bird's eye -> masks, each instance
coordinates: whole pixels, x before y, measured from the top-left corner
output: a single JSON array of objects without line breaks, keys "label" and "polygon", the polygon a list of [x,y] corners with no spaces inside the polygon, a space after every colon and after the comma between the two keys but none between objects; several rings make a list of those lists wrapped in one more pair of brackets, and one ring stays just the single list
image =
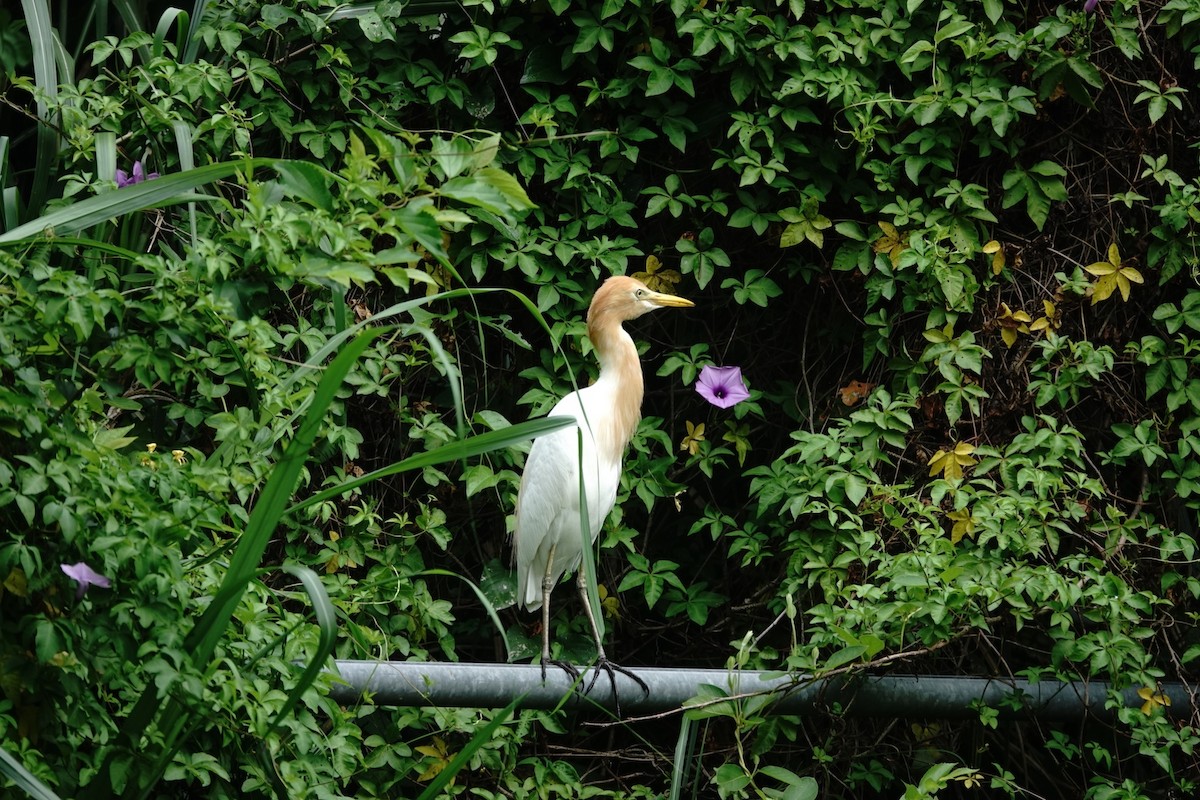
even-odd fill
[{"label": "bird's eye", "polygon": [[635,291],[635,297],[639,299],[643,298],[645,294],[645,290],[641,289],[639,289]]}]

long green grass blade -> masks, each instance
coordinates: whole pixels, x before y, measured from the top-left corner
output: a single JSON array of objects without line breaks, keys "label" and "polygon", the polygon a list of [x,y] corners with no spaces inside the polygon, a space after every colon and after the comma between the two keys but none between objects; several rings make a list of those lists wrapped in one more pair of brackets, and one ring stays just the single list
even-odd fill
[{"label": "long green grass blade", "polygon": [[39,217],[0,235],[0,245],[9,245],[40,237],[47,232],[57,235],[78,233],[109,219],[175,201],[193,190],[241,171],[249,172],[255,168],[272,165],[277,160],[268,158],[254,158],[237,161],[212,164],[184,172],[167,175],[114,191],[87,198]]},{"label": "long green grass blade", "polygon": [[60,800],[59,796],[55,793],[28,771],[26,767],[5,749],[0,746],[0,773],[7,777],[19,788],[36,800]]},{"label": "long green grass blade", "polygon": [[34,165],[34,176],[26,206],[29,213],[38,214],[49,196],[53,168],[58,146],[58,135],[49,118],[49,108],[56,102],[58,95],[58,78],[55,54],[57,38],[52,25],[47,0],[21,0],[31,44],[35,83],[42,94],[36,105],[37,115],[42,122],[37,127],[37,148]]},{"label": "long green grass blade", "polygon": [[0,199],[0,205],[2,205],[3,223],[0,227],[0,230],[8,229],[17,225],[19,221],[21,207],[19,194],[16,187],[3,187]]},{"label": "long green grass blade", "polygon": [[56,245],[71,246],[106,253],[133,261],[145,254],[135,252],[117,245],[86,237],[64,236],[55,238]]},{"label": "long green grass blade", "polygon": [[287,510],[287,514],[293,514],[307,507],[341,495],[367,483],[402,472],[415,470],[447,462],[460,460],[514,445],[526,440],[575,424],[574,418],[567,416],[538,418],[497,430],[487,432],[446,444],[434,450],[417,454],[388,466],[346,481],[317,493],[294,505]]},{"label": "long green grass blade", "polygon": [[323,669],[326,661],[333,651],[338,627],[335,609],[318,575],[312,570],[306,567],[293,565],[284,565],[281,569],[299,579],[305,587],[312,605],[319,631],[318,645],[303,673],[296,682],[284,703],[277,712],[267,731],[266,737],[274,732],[283,719],[287,717],[303,695],[314,682]]},{"label": "long green grass blade", "polygon": [[448,570],[438,569],[431,569],[415,573],[420,576],[434,575],[457,578],[467,584],[481,602],[503,640],[506,662],[509,657],[510,649],[506,631],[494,607],[479,586],[463,575]]},{"label": "long green grass blade", "polygon": [[[137,6],[132,0],[111,0],[112,5],[116,8],[122,19],[128,33],[144,31],[144,24],[139,14]],[[150,56],[150,49],[145,45],[139,45],[137,49],[141,60],[143,64],[148,63]]]},{"label": "long green grass blade", "polygon": [[595,544],[591,538],[590,519],[585,482],[586,472],[583,468],[583,421],[578,430],[578,441],[579,510],[579,528],[582,541],[580,569],[584,571],[587,600],[590,606],[600,640],[598,647],[602,645],[605,629],[604,617],[598,590],[598,574],[594,552]]},{"label": "long green grass blade", "polygon": [[686,715],[682,715],[679,736],[676,744],[668,800],[680,800],[683,787],[686,781],[689,764],[693,761],[697,732],[696,721]]},{"label": "long green grass blade", "polygon": [[[181,173],[185,173],[195,169],[192,132],[190,125],[183,121],[174,121],[172,127],[175,137]],[[187,204],[190,236],[190,241],[194,245],[197,238],[197,228],[196,205],[193,201]]]},{"label": "long green grass blade", "polygon": [[114,133],[110,131],[102,131],[95,134],[95,144],[96,180],[114,181],[117,169],[116,146],[116,138]]},{"label": "long green grass blade", "polygon": [[448,785],[450,781],[469,761],[472,756],[486,743],[490,740],[493,734],[513,713],[525,695],[521,695],[515,699],[482,728],[477,731],[472,738],[441,772],[433,779],[422,793],[418,796],[417,800],[432,800]]},{"label": "long green grass blade", "polygon": [[181,42],[180,53],[180,62],[186,64],[195,62],[201,42],[198,33],[199,27],[203,21],[209,6],[215,4],[216,0],[195,0],[189,22],[185,41]]},{"label": "long green grass blade", "polygon": [[19,224],[19,209],[16,201],[17,195],[16,188],[9,186],[10,179],[9,170],[9,154],[10,140],[9,136],[0,136],[0,232],[6,230]]},{"label": "long green grass blade", "polygon": [[[303,368],[293,371],[277,388],[280,393],[286,394],[292,392],[296,383],[306,374],[305,370],[318,368],[349,339],[364,330],[370,329],[396,317],[409,315],[418,308],[440,301],[448,301],[466,297],[472,298],[478,294],[488,294],[498,292],[506,292],[518,301],[533,317],[544,330],[550,331],[549,324],[533,303],[521,293],[511,289],[495,288],[461,288],[398,303],[375,314],[368,320],[364,320],[329,338],[324,345],[307,359]],[[301,405],[295,409],[292,416],[270,421],[281,429],[290,428],[295,417],[307,410]],[[231,449],[231,445],[221,444],[209,459],[219,464]]]},{"label": "long green grass blade", "polygon": [[176,32],[176,44],[181,43],[185,40],[188,27],[188,14],[180,8],[170,7],[163,12],[156,27],[151,52],[154,57],[161,56],[165,53],[167,38],[174,26]]}]

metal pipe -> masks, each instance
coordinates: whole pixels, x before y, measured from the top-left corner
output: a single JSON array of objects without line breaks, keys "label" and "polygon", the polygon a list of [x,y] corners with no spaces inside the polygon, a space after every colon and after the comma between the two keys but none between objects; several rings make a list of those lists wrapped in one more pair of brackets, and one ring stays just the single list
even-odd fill
[{"label": "metal pipe", "polygon": [[[973,704],[979,702],[998,709],[1003,717],[1035,717],[1045,720],[1068,720],[1088,716],[1111,719],[1118,708],[1109,708],[1109,682],[1031,681],[1020,679],[901,675],[841,677],[807,680],[777,672],[637,667],[633,672],[650,687],[647,696],[631,678],[616,672],[614,678],[585,669],[576,692],[573,681],[561,668],[549,667],[543,682],[540,665],[515,664],[337,661],[335,669],[345,683],[334,685],[330,695],[339,703],[371,702],[376,705],[499,708],[521,695],[523,708],[585,707],[591,705],[615,711],[614,686],[624,714],[646,714],[682,708],[686,702],[701,694],[701,685],[714,686],[728,695],[774,692],[776,713],[805,714],[824,708],[840,708],[846,715],[927,718],[969,718],[978,714]],[[1172,683],[1155,690],[1169,698],[1168,714],[1187,716],[1196,709],[1196,689],[1182,683]],[[1135,686],[1121,691],[1125,707],[1138,707],[1144,703]]]}]

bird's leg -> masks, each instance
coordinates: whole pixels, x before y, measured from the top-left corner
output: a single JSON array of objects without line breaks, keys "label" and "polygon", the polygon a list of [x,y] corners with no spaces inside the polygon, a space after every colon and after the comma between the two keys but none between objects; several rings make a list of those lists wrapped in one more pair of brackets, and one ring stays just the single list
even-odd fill
[{"label": "bird's leg", "polygon": [[649,689],[647,684],[633,672],[610,661],[605,653],[595,616],[588,597],[585,571],[581,564],[576,582],[595,643],[597,652],[597,660],[592,679],[588,686],[588,693],[592,689],[602,670],[608,675],[612,689],[614,703],[617,716],[621,716],[619,699],[615,679],[615,673],[621,673],[639,685],[643,692],[645,697],[649,697]]},{"label": "bird's leg", "polygon": [[564,670],[574,682],[580,678],[578,670],[572,665],[563,661],[551,660],[550,655],[550,597],[554,586],[553,567],[555,552],[557,545],[552,545],[548,554],[546,568],[542,581],[542,620],[543,626],[542,637],[541,671],[543,683],[546,679],[546,664],[553,664]]}]

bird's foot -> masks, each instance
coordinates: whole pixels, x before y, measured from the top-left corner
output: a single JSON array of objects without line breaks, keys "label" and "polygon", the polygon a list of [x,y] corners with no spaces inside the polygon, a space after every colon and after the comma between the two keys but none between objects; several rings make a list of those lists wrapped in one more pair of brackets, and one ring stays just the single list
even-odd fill
[{"label": "bird's foot", "polygon": [[551,665],[557,667],[567,674],[573,684],[578,684],[581,678],[581,674],[578,668],[568,662],[555,659],[543,659],[541,662],[541,672],[543,683],[546,679],[547,669],[547,665]]},{"label": "bird's foot", "polygon": [[641,688],[644,698],[648,698],[650,694],[648,684],[632,671],[611,661],[602,654],[598,659],[593,669],[593,674],[586,691],[590,693],[601,673],[607,674],[611,687],[615,710],[618,718],[622,716],[618,689],[615,676],[618,672],[634,682]]}]

